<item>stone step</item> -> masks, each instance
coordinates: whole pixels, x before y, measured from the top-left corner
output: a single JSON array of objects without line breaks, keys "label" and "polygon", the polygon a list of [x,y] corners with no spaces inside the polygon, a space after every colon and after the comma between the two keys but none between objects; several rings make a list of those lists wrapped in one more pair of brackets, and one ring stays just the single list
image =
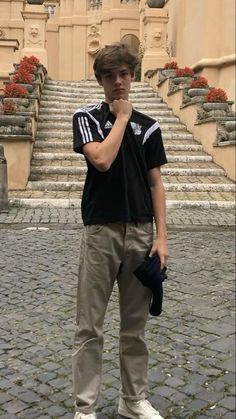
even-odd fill
[{"label": "stone step", "polygon": [[[59,161],[63,161],[68,160],[78,162],[78,155],[81,155],[77,153],[45,153],[35,152],[33,156],[33,160],[40,160]],[[206,154],[202,155],[196,154],[198,155],[178,155],[174,154],[172,155],[167,155],[167,159],[169,163],[174,162],[211,162],[212,160],[212,156]]]},{"label": "stone step", "polygon": [[[81,204],[81,197],[82,191],[41,191],[26,190],[22,191],[11,191],[9,194],[9,204],[18,206],[45,207],[56,207],[60,208],[69,207],[80,208]],[[184,208],[198,207],[203,208],[235,208],[234,194],[231,192],[166,192],[167,203],[167,207]]]},{"label": "stone step", "polygon": [[[54,112],[53,110],[53,113],[45,112],[40,112],[38,122],[41,123],[48,123],[48,121],[53,122],[51,123],[58,122],[69,123],[71,126],[72,120],[72,118],[73,112],[65,114],[65,110],[64,112]],[[159,113],[157,110],[156,114],[158,114],[158,121],[160,124],[165,123],[174,124],[180,123],[178,117],[171,116],[170,114],[166,114],[163,112],[168,112],[166,111],[162,111],[163,113]],[[149,111],[145,113],[154,116],[154,112]]]},{"label": "stone step", "polygon": [[[211,184],[193,183],[195,184],[189,183],[176,183],[178,182],[170,183],[164,183],[165,191],[168,192],[229,192],[234,192],[234,184]],[[50,190],[54,191],[59,190],[82,191],[84,186],[84,181],[69,181],[65,182],[57,181],[29,181],[26,189],[37,190],[44,190],[48,191]]]},{"label": "stone step", "polygon": [[[55,102],[48,106],[44,106],[45,102],[41,102],[40,107],[39,117],[54,117],[56,118],[61,116],[67,118],[72,118],[74,112],[85,105],[81,103],[81,107],[79,104],[72,105],[68,104],[65,107],[65,103],[61,103]],[[145,114],[152,116],[164,117],[174,119],[179,121],[179,118],[177,116],[173,116],[172,110],[169,110],[165,104],[161,104],[161,109],[158,103],[158,107],[155,111],[155,105],[150,103],[150,106],[145,109],[140,106],[135,107],[136,110],[141,112],[145,110]]]},{"label": "stone step", "polygon": [[[221,177],[225,179],[225,183],[231,182],[228,178],[224,177],[224,170],[221,168],[211,163],[210,167],[198,167],[199,163],[195,167],[193,163],[183,168],[171,166],[171,168],[169,164],[162,167],[161,172],[163,176],[182,177],[190,177],[193,179],[192,182],[194,184],[196,176],[197,178],[201,177],[204,181],[204,178],[211,176],[212,177]],[[32,164],[31,169],[31,174],[44,174],[60,176],[59,175],[65,176],[69,176],[74,175],[78,180],[78,176],[86,174],[87,170],[86,164],[81,157],[80,165],[77,166],[67,165],[65,161],[61,166],[53,165],[50,166],[46,165],[42,165],[41,161],[39,166]]]},{"label": "stone step", "polygon": [[[229,190],[234,191],[235,186],[233,182],[223,176],[194,176],[194,181],[192,176],[182,176],[166,175],[162,173],[163,182],[167,185],[173,185],[171,184],[180,185],[191,185],[191,190],[195,190],[195,185],[197,189],[201,187],[198,185],[212,185],[212,190],[218,190],[220,189],[224,191]],[[87,170],[84,168],[79,168],[78,173],[76,174],[58,174],[56,171],[51,173],[46,172],[46,174],[43,170],[39,171],[37,167],[36,170],[32,170],[29,181],[64,182],[73,182],[75,183],[79,181],[84,183],[86,176]],[[213,187],[215,184],[215,189]]]},{"label": "stone step", "polygon": [[[67,86],[61,86],[59,85],[55,86],[47,83],[45,84],[44,85],[43,92],[46,92],[46,94],[53,94],[54,92],[59,93],[59,91],[62,95],[65,93],[73,93],[78,92],[79,94],[82,93],[88,93],[88,92],[92,95],[100,94],[104,94],[103,90],[99,85],[95,85]],[[141,91],[144,95],[145,96],[147,92],[148,93],[154,93],[156,94],[150,86],[136,86],[132,85],[131,87],[130,94],[141,93]]]},{"label": "stone step", "polygon": [[[42,91],[41,100],[43,105],[45,106],[45,102],[47,102],[47,106],[52,106],[52,102],[56,102],[62,105],[63,106],[62,104],[71,104],[76,103],[80,104],[80,103],[84,106],[94,105],[94,103],[100,102],[104,100],[104,96],[100,96],[92,97],[88,93],[87,96],[83,96],[83,100],[81,100],[81,95],[78,94],[77,96],[73,97],[69,95],[65,97],[62,97],[54,95],[55,96],[49,95],[44,95]],[[160,108],[161,107],[168,108],[167,104],[162,102],[162,99],[159,98],[155,96],[144,97],[141,93],[139,96],[136,96],[132,98],[130,97],[133,106],[135,107],[140,103],[146,104],[149,103],[154,103],[157,107],[159,103]]]},{"label": "stone step", "polygon": [[[81,91],[79,90],[75,91],[75,90],[70,92],[62,91],[61,92],[56,90],[54,91],[43,89],[42,94],[42,98],[44,99],[48,97],[51,99],[52,98],[56,98],[60,97],[61,100],[65,98],[71,98],[69,99],[76,98],[81,98],[89,98],[93,98],[93,102],[94,101],[104,98],[104,94],[102,90],[97,92],[90,92],[90,89],[87,89],[87,91]],[[130,92],[129,97],[132,103],[132,99],[139,98],[146,99],[150,98],[154,98],[157,102],[162,102],[162,98],[160,98],[152,89],[151,91],[143,92],[134,91],[136,92]]]},{"label": "stone step", "polygon": [[[55,86],[59,88],[62,86],[67,87],[80,88],[89,87],[89,88],[93,87],[97,87],[101,89],[102,91],[102,87],[99,86],[97,81],[95,80],[97,79],[91,80],[74,81],[60,80],[54,80],[46,79],[44,85],[45,86]],[[146,82],[142,81],[136,82],[138,81],[133,81],[131,84],[132,88],[138,89],[141,88],[150,88],[150,85]]]},{"label": "stone step", "polygon": [[[64,132],[54,131],[49,132],[48,131],[40,130],[37,133],[37,139],[48,141],[52,141],[54,139],[59,140],[64,139],[71,142],[72,140],[72,130],[62,131]],[[178,132],[180,133],[172,132],[162,132],[162,137],[164,141],[167,140],[192,140],[194,136],[190,133],[186,131],[187,132]]]},{"label": "stone step", "polygon": [[[67,130],[71,129],[72,125],[72,118],[71,120],[67,122],[51,121],[39,121],[38,124],[38,131],[46,129],[49,131],[49,130],[53,130],[54,132],[63,130],[67,131]],[[162,133],[164,131],[186,131],[186,128],[184,124],[178,123],[172,122],[174,123],[168,123],[170,122],[165,123],[163,122],[161,126]]]},{"label": "stone step", "polygon": [[[43,152],[51,152],[55,149],[59,152],[66,152],[66,150],[71,150],[72,148],[72,143],[60,141],[46,141],[48,142],[42,141],[36,141],[34,147],[34,152],[42,152],[41,148],[42,150],[43,148]],[[174,151],[183,152],[196,152],[203,151],[203,149],[202,145],[198,144],[191,144],[188,143],[184,144],[165,144],[165,151],[168,152]]]},{"label": "stone step", "polygon": [[[39,114],[49,114],[54,115],[57,113],[64,115],[68,112],[72,112],[71,113],[80,108],[82,108],[91,104],[91,100],[84,99],[82,102],[79,100],[72,103],[67,101],[68,102],[62,101],[63,102],[58,101],[40,100],[40,110]],[[134,109],[146,113],[151,111],[155,114],[158,113],[158,115],[169,115],[174,117],[172,112],[167,106],[167,104],[163,103],[157,103],[151,100],[149,103],[141,102],[136,101],[133,105]]]}]

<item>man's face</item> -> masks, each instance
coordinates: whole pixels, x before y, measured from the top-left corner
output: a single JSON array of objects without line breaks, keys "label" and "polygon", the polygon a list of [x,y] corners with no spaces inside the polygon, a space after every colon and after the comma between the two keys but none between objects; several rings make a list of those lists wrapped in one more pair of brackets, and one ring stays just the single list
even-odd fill
[{"label": "man's face", "polygon": [[129,94],[132,78],[130,70],[127,65],[122,65],[122,66],[109,70],[104,74],[101,77],[98,82],[104,89],[105,96],[106,102],[110,103],[116,99],[122,99],[127,100]]}]

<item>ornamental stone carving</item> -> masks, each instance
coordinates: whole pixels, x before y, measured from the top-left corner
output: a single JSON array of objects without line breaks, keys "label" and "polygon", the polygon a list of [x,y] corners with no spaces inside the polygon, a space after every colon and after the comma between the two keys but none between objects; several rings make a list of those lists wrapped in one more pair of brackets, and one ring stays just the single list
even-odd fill
[{"label": "ornamental stone carving", "polygon": [[92,55],[96,54],[101,48],[101,35],[97,26],[96,25],[92,25],[90,28],[90,32],[88,35],[88,53]]},{"label": "ornamental stone carving", "polygon": [[152,35],[151,48],[158,48],[164,46],[163,37],[162,31],[159,29],[158,29],[154,31]]},{"label": "ornamental stone carving", "polygon": [[0,29],[0,38],[2,39],[6,39],[6,35],[5,31],[1,28]]},{"label": "ornamental stone carving", "polygon": [[27,46],[34,45],[40,46],[43,44],[42,41],[40,26],[41,25],[31,23],[29,26],[28,33],[28,37],[26,43]]}]

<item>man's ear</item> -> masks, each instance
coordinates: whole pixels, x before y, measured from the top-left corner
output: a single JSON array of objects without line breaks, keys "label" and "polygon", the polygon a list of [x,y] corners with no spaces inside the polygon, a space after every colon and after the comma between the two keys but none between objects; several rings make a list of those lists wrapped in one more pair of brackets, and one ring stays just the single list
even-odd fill
[{"label": "man's ear", "polygon": [[132,71],[130,72],[132,81],[134,80],[135,73]]}]

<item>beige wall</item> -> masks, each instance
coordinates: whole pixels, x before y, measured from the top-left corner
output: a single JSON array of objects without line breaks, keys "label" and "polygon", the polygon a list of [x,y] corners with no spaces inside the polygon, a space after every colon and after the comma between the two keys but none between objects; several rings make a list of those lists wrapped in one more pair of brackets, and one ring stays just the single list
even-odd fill
[{"label": "beige wall", "polygon": [[[120,0],[102,0],[102,7],[95,10],[87,10],[88,0],[45,0],[42,11],[47,4],[52,4],[56,5],[54,17],[50,17],[46,24],[46,47],[48,58],[48,72],[51,78],[73,80],[93,77],[92,66],[95,54],[88,54],[89,38],[92,25],[96,25],[99,33],[100,46],[120,40],[125,36],[133,35],[145,45],[145,39],[151,38],[149,32],[155,30],[155,20],[150,24],[145,25],[140,17],[141,9],[148,9],[149,15],[156,10],[147,8],[145,0],[139,2],[132,1],[121,4]],[[212,85],[224,88],[227,92],[230,99],[235,101],[235,0],[167,0],[164,9],[168,9],[168,20],[167,27],[168,39],[167,46],[172,56],[177,58],[179,66],[192,66],[207,77]],[[0,0],[0,36],[19,40],[19,50],[15,52],[15,60],[19,60],[20,52],[23,47],[24,27],[24,21],[21,14],[24,4],[24,0]],[[151,59],[150,64],[154,66],[155,60]],[[35,6],[27,6],[34,10]]]},{"label": "beige wall", "polygon": [[222,88],[226,90],[230,100],[235,100],[235,0],[167,0],[165,7],[169,9],[168,36],[169,46],[172,52],[172,55],[176,57],[180,67],[188,66],[192,66],[209,79],[209,81],[213,86]]}]

